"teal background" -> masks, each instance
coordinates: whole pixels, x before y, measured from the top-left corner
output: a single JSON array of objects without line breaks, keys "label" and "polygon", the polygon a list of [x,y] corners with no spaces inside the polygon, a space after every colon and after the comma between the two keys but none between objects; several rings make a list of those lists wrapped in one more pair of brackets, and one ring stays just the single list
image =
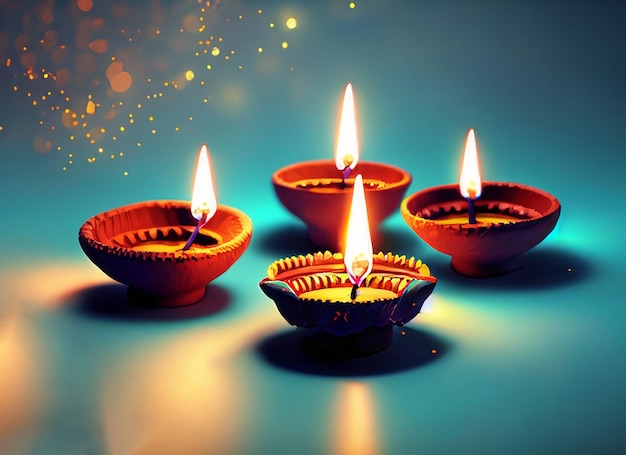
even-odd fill
[{"label": "teal background", "polygon": [[[624,453],[626,449],[626,313],[624,212],[626,151],[626,4],[622,2],[371,1],[357,0],[353,10],[346,1],[221,1],[203,11],[197,2],[120,2],[130,13],[122,15],[106,1],[83,13],[71,2],[0,2],[0,249],[0,454],[251,453],[468,453],[485,454]],[[540,245],[517,260],[518,270],[505,276],[475,281],[452,273],[448,259],[419,240],[396,213],[383,224],[383,241],[374,248],[422,258],[440,280],[423,313],[396,335],[391,349],[367,358],[338,362],[307,358],[298,349],[302,334],[285,322],[257,286],[272,260],[313,251],[302,224],[278,204],[269,181],[272,173],[288,163],[332,157],[340,99],[345,82],[354,83],[362,159],[401,166],[414,176],[408,193],[457,180],[466,130],[475,127],[484,179],[525,183],[555,194],[563,206],[557,229]],[[127,303],[125,287],[110,280],[83,255],[76,238],[79,227],[91,215],[132,202],[155,199],[189,199],[196,154],[202,142],[210,147],[219,202],[245,211],[254,221],[254,235],[249,249],[233,267],[208,287],[207,298],[190,308],[141,310]],[[113,55],[133,75],[133,84],[126,93],[111,93],[105,73]],[[107,39],[109,51],[98,55],[76,44],[81,19],[102,19],[102,27],[92,25],[90,39]],[[83,114],[89,95],[101,105],[83,127],[64,128],[60,114],[66,107]],[[70,57],[57,64],[40,39],[53,28]],[[17,41],[37,55],[34,80],[28,79]],[[63,89],[41,75],[68,68],[73,78]],[[206,24],[205,32],[179,31],[187,15]],[[163,85],[190,69],[196,77],[178,89]],[[93,126],[107,130],[93,145],[84,135]],[[216,44],[222,52],[216,57],[202,53]],[[290,15],[299,21],[294,31],[284,25]],[[85,71],[78,60],[87,53],[91,70]],[[45,22],[43,4],[52,9],[53,20]],[[48,141],[50,150],[37,151],[39,140]],[[114,104],[115,118],[104,115]],[[213,35],[211,45],[197,44]]]}]

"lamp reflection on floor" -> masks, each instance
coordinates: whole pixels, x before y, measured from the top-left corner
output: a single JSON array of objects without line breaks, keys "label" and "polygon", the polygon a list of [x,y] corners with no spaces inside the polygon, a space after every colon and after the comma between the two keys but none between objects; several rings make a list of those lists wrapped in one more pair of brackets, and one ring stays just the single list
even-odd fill
[{"label": "lamp reflection on floor", "polygon": [[28,453],[29,434],[25,434],[24,428],[32,426],[41,410],[37,407],[41,402],[41,384],[37,382],[38,375],[35,371],[37,362],[33,336],[29,331],[27,325],[18,313],[6,315],[0,314],[0,453]]},{"label": "lamp reflection on floor", "polygon": [[350,381],[342,383],[338,391],[338,395],[335,401],[337,407],[335,417],[332,421],[333,427],[331,433],[333,437],[331,454],[336,455],[350,455],[354,454],[369,455],[380,453],[378,439],[375,406],[371,388],[363,382]]},{"label": "lamp reflection on floor", "polygon": [[161,340],[149,350],[142,349],[140,355],[136,353],[125,358],[104,378],[100,398],[102,424],[109,454],[198,453],[238,453],[245,442],[250,411],[246,404],[255,401],[244,392],[254,393],[254,388],[247,384],[248,376],[237,359],[249,344],[281,321],[270,311],[246,320],[238,320],[236,326],[231,324],[182,332]]},{"label": "lamp reflection on floor", "polygon": [[42,262],[32,266],[17,266],[11,269],[6,268],[2,270],[4,282],[0,281],[2,288],[19,301],[33,305],[39,309],[53,309],[62,307],[66,302],[68,296],[80,289],[113,282],[110,278],[106,277],[97,267],[84,260],[78,261],[61,260],[47,263]]}]

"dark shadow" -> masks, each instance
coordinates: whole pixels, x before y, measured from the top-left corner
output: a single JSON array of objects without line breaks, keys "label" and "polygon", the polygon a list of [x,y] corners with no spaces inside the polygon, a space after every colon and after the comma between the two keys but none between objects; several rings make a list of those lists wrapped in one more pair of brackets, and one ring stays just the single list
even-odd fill
[{"label": "dark shadow", "polygon": [[[272,227],[270,231],[262,232],[256,232],[254,240],[261,250],[278,258],[282,258],[294,255],[310,253],[323,249],[313,243],[310,239],[304,224],[295,222]],[[415,256],[414,251],[419,248],[419,240],[413,232],[401,226],[387,227],[383,225],[380,230],[380,236],[374,246],[375,252],[381,251],[410,256]]]},{"label": "dark shadow", "polygon": [[259,247],[263,251],[274,256],[278,259],[294,255],[303,254],[319,251],[321,249],[311,241],[308,235],[306,227],[301,223],[291,223],[273,226],[270,230],[263,232],[256,232],[253,240]]},{"label": "dark shadow", "polygon": [[382,251],[385,253],[389,252],[400,255],[405,255],[408,257],[414,256],[419,260],[419,250],[423,249],[423,244],[417,236],[406,226],[390,226],[388,227],[383,224],[380,230],[380,235],[377,245],[373,245],[375,252]]},{"label": "dark shadow", "polygon": [[227,290],[219,286],[213,285],[207,286],[205,294],[201,300],[194,304],[180,307],[154,307],[138,305],[129,300],[127,286],[114,283],[89,287],[76,292],[64,299],[69,302],[67,308],[80,315],[89,317],[131,321],[177,321],[204,317],[212,315],[225,310],[231,302],[231,297]]},{"label": "dark shadow", "polygon": [[267,362],[275,367],[294,372],[312,375],[340,377],[355,377],[384,375],[413,369],[427,365],[439,359],[450,351],[450,344],[443,339],[427,332],[406,327],[400,328],[394,327],[393,342],[390,347],[383,351],[368,356],[355,358],[334,356],[325,356],[306,348],[306,339],[313,333],[307,329],[292,328],[270,336],[262,340],[256,347],[257,353]]},{"label": "dark shadow", "polygon": [[531,291],[578,284],[582,281],[588,280],[594,272],[593,265],[587,257],[583,257],[573,252],[552,247],[545,247],[532,250],[524,254],[512,262],[508,273],[498,276],[482,278],[472,278],[461,275],[454,271],[450,264],[450,257],[443,255],[437,255],[424,260],[429,266],[433,275],[437,277],[440,283],[457,287],[488,289],[516,290],[520,291],[527,290]]}]

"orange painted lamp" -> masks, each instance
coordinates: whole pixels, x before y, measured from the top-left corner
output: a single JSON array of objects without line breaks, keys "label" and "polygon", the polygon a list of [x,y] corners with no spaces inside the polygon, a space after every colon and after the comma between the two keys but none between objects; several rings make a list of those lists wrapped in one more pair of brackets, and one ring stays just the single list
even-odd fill
[{"label": "orange painted lamp", "polygon": [[561,208],[559,201],[549,193],[529,186],[515,183],[482,182],[479,170],[474,129],[470,129],[468,133],[459,185],[446,185],[426,189],[413,194],[404,199],[401,205],[401,212],[404,220],[419,237],[438,251],[451,256],[451,267],[460,274],[473,277],[484,277],[502,274],[510,271],[512,260],[540,243],[554,228],[559,217]]},{"label": "orange painted lamp", "polygon": [[199,154],[191,205],[183,201],[151,201],[132,204],[104,212],[88,219],[79,229],[79,242],[87,257],[112,279],[129,286],[129,295],[132,300],[156,306],[179,306],[195,303],[204,296],[207,284],[230,268],[244,252],[249,244],[252,233],[252,223],[249,217],[240,210],[217,204],[212,180],[207,148],[203,145]]},{"label": "orange painted lamp", "polygon": [[360,354],[369,354],[386,348],[392,343],[392,325],[405,325],[419,313],[426,298],[432,293],[437,280],[430,275],[429,268],[419,260],[389,253],[372,254],[372,249],[362,177],[359,173],[355,180],[347,233],[345,253],[320,252],[277,260],[269,266],[266,278],[259,283],[262,291],[273,300],[282,316],[292,325],[304,328],[312,328],[327,335],[333,347],[339,344],[353,348]]},{"label": "orange painted lamp", "polygon": [[397,209],[411,182],[411,175],[400,168],[386,164],[360,161],[355,108],[352,86],[349,82],[345,88],[337,143],[334,160],[322,160],[301,162],[289,165],[278,170],[272,176],[273,187],[280,202],[293,214],[299,218],[306,224],[309,237],[318,247],[336,251],[342,251],[345,231],[350,207],[351,189],[354,184],[354,178],[349,177],[355,167],[362,176],[369,209],[369,218],[374,244],[378,242],[378,225]]}]

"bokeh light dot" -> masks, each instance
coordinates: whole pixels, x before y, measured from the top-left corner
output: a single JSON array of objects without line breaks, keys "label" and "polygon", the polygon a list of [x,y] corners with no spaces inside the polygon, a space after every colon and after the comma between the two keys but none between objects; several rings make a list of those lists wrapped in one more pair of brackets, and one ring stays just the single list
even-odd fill
[{"label": "bokeh light dot", "polygon": [[93,1],[91,0],[77,0],[77,6],[81,11],[85,12],[89,12],[93,7]]},{"label": "bokeh light dot", "polygon": [[132,77],[129,72],[122,71],[110,78],[110,84],[113,91],[117,93],[123,93],[129,90],[132,84]]},{"label": "bokeh light dot", "polygon": [[292,30],[296,28],[297,26],[297,21],[295,18],[291,17],[286,20],[286,25],[288,29]]}]

